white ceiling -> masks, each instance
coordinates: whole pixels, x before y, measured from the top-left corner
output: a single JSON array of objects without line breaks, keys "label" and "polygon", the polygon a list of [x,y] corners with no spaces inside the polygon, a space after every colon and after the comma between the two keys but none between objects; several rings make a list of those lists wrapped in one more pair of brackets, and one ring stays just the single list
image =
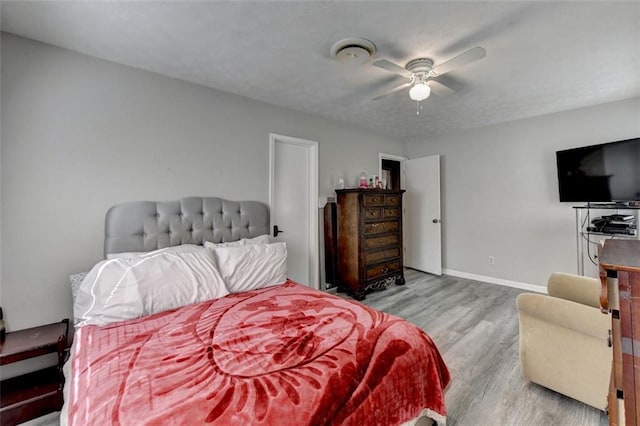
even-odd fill
[{"label": "white ceiling", "polygon": [[[88,2],[2,2],[0,26],[4,31],[131,66],[186,80],[273,104],[350,123],[404,140],[421,140],[431,135],[456,129],[476,127],[640,96],[640,2],[442,2],[302,2]],[[438,64],[474,46],[484,46],[488,57],[445,75],[463,88],[447,96],[426,99],[420,116],[406,91],[374,102],[370,99],[405,80],[369,64],[357,66],[341,64],[330,57],[331,44],[346,37],[363,37],[377,44],[378,55],[403,66],[415,57],[428,57]]]}]

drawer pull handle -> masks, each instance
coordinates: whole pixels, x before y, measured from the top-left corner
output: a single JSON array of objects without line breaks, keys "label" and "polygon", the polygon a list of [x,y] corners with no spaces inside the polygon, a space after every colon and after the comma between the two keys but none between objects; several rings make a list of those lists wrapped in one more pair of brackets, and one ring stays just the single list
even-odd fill
[{"label": "drawer pull handle", "polygon": [[387,268],[389,267],[384,267],[386,268],[383,268],[382,272],[385,273],[387,273],[389,269]]}]

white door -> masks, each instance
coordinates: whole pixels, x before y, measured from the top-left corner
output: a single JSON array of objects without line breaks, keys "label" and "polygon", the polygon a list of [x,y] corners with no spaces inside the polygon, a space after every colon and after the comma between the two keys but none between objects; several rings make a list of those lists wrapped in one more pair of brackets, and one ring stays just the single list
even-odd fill
[{"label": "white door", "polygon": [[[287,246],[287,276],[298,283],[319,289],[318,250],[317,163],[317,142],[279,135],[270,134],[270,194],[269,199],[272,236],[278,241],[284,241]],[[279,232],[274,236],[276,225]]]},{"label": "white door", "polygon": [[406,192],[404,196],[404,202],[406,213],[404,221],[404,243],[405,249],[404,266],[438,275],[442,275],[441,235],[440,200],[440,156],[437,155],[403,161],[404,185]]}]

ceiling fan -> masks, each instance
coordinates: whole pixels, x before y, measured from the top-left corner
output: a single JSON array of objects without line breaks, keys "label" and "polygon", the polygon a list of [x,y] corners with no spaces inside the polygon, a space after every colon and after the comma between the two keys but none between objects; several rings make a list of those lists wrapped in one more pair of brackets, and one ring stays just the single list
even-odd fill
[{"label": "ceiling fan", "polygon": [[437,80],[439,77],[457,68],[479,60],[486,56],[486,52],[484,48],[480,47],[474,47],[464,52],[441,64],[434,66],[433,60],[426,58],[419,58],[409,61],[404,68],[385,59],[376,60],[372,65],[385,70],[402,76],[409,79],[409,81],[382,94],[372,99],[377,100],[395,93],[410,86],[409,95],[412,100],[420,102],[428,98],[432,89],[431,85],[439,84],[449,90],[454,90],[442,81]]}]

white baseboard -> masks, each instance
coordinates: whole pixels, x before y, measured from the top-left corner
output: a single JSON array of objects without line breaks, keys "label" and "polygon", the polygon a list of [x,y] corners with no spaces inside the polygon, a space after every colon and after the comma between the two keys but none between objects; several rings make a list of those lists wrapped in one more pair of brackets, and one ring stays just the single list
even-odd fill
[{"label": "white baseboard", "polygon": [[542,286],[508,280],[487,276],[469,273],[448,269],[443,269],[443,274],[468,279],[494,284],[530,291],[547,294],[547,290],[546,286]]}]

